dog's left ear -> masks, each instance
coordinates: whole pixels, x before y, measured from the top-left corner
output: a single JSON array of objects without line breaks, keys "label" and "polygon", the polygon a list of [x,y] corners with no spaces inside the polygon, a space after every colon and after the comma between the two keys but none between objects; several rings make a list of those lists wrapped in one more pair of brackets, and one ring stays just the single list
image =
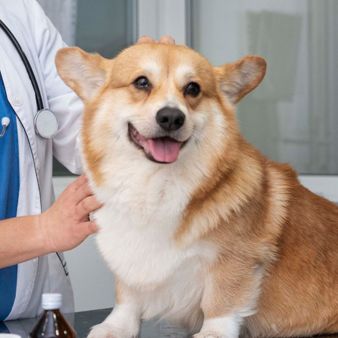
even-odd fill
[{"label": "dog's left ear", "polygon": [[224,65],[220,67],[215,67],[216,76],[221,90],[228,98],[233,103],[237,103],[239,100],[258,86],[264,77],[266,70],[266,61],[262,58],[258,56],[247,56],[234,63]]},{"label": "dog's left ear", "polygon": [[55,61],[58,73],[65,83],[76,92],[79,97],[84,101],[87,101],[93,98],[98,92],[105,82],[107,73],[107,64],[112,61],[104,58],[97,54],[90,54],[76,47],[59,49]]}]

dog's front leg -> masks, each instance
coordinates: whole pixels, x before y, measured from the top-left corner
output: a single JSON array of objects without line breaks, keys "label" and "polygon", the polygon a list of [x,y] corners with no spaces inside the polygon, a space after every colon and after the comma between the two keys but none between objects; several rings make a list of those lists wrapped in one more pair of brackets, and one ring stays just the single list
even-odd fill
[{"label": "dog's front leg", "polygon": [[241,317],[234,313],[232,314],[228,314],[210,318],[205,318],[202,326],[201,331],[193,336],[195,338],[237,338],[239,335],[240,328],[242,320]]},{"label": "dog's front leg", "polygon": [[137,300],[136,295],[127,287],[123,283],[117,279],[116,282],[116,303],[113,310],[103,322],[93,327],[90,332],[88,338],[136,338],[138,335],[140,327],[140,320],[141,314],[140,305]]},{"label": "dog's front leg", "polygon": [[217,267],[217,270],[211,271],[206,280],[201,306],[204,316],[204,321],[200,332],[192,336],[195,338],[238,338],[244,318],[251,315],[255,312],[256,301],[260,291],[260,283],[262,275],[262,269],[253,267],[244,267],[239,261],[238,265],[229,263],[222,267]]}]

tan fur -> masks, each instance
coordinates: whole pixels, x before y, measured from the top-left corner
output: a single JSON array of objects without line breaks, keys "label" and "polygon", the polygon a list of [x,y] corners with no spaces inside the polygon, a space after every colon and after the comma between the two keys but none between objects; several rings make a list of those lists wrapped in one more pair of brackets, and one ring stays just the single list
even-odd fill
[{"label": "tan fur", "polygon": [[[294,171],[287,165],[275,163],[266,158],[240,135],[233,105],[258,85],[264,76],[266,67],[264,59],[254,56],[246,57],[233,64],[215,68],[194,51],[182,46],[144,43],[127,49],[112,61],[105,60],[80,54],[78,50],[66,49],[58,53],[57,63],[60,75],[84,100],[86,104],[82,134],[84,159],[88,171],[97,187],[104,186],[108,178],[102,160],[109,155],[114,161],[114,154],[108,154],[104,143],[109,136],[110,127],[102,122],[96,130],[96,113],[103,102],[114,104],[117,99],[126,106],[138,107],[140,116],[147,113],[147,107],[153,107],[169,93],[192,114],[197,111],[208,111],[212,108],[222,112],[226,130],[219,138],[219,147],[212,149],[201,147],[200,158],[206,173],[196,186],[174,232],[174,241],[178,248],[187,248],[198,243],[208,243],[218,254],[213,261],[202,260],[204,275],[204,286],[200,305],[205,319],[219,317],[238,311],[244,311],[245,325],[253,336],[289,336],[322,333],[332,333],[338,331],[338,207],[301,186]],[[204,93],[196,98],[183,96],[182,87],[189,81],[199,81]],[[154,85],[151,92],[139,91],[131,84],[139,75],[146,75]],[[172,76],[181,64],[189,65],[194,70],[180,83]],[[117,301],[118,305],[131,291],[124,282],[117,277]],[[149,54],[161,67],[157,76],[142,66],[147,64]],[[87,76],[82,82],[77,80],[76,70],[70,71],[75,59]],[[210,119],[208,136],[212,138],[217,122]],[[182,169],[181,173],[189,177],[189,173]],[[67,63],[67,55],[74,61]],[[90,90],[84,86],[90,81]],[[94,80],[88,80],[92,73]],[[92,90],[95,94],[87,97]]]}]

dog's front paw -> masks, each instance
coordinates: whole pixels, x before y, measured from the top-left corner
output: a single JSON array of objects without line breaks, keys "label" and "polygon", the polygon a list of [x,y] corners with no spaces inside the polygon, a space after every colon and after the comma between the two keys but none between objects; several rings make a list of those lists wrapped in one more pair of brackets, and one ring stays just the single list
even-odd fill
[{"label": "dog's front paw", "polygon": [[126,329],[119,328],[115,327],[110,324],[106,323],[102,323],[92,327],[92,328],[88,336],[88,338],[135,338],[136,336],[131,333]]},{"label": "dog's front paw", "polygon": [[210,332],[200,332],[194,335],[193,334],[193,338],[229,338],[225,335],[214,332],[208,331]]}]

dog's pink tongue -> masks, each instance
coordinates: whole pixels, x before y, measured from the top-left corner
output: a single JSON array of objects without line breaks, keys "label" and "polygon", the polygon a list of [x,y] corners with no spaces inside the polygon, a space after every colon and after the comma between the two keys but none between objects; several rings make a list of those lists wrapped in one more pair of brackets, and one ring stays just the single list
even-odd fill
[{"label": "dog's pink tongue", "polygon": [[175,161],[176,161],[177,158],[179,154],[181,144],[180,143],[169,138],[157,138],[153,139],[148,139],[147,142],[147,149],[154,159],[159,162],[171,163]]}]

